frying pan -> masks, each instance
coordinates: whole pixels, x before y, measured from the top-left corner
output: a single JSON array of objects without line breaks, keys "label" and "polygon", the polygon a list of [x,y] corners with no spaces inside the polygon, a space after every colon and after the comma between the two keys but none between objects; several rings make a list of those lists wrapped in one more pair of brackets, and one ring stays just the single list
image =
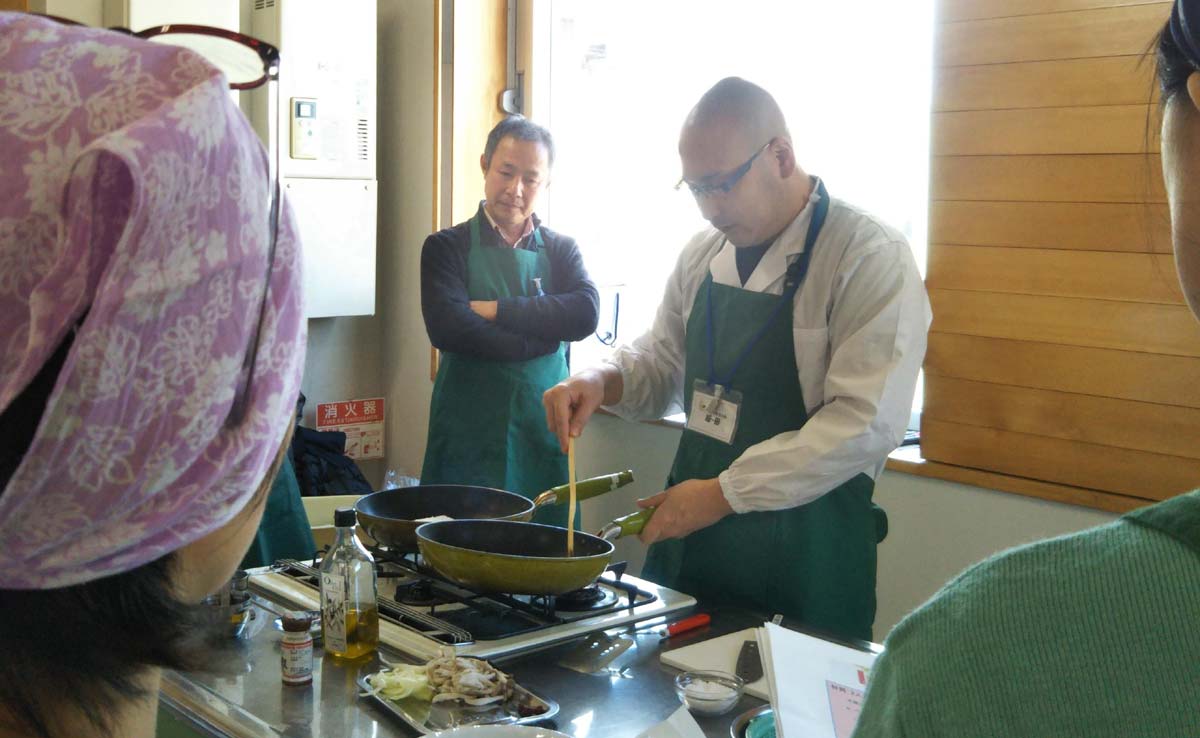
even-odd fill
[{"label": "frying pan", "polygon": [[[415,532],[422,518],[445,516],[460,520],[470,519],[531,520],[535,510],[541,507],[566,502],[569,497],[569,486],[564,484],[542,493],[532,502],[521,495],[489,487],[462,485],[424,485],[380,491],[363,496],[355,504],[358,521],[370,536],[383,545],[400,552],[416,552],[418,547]],[[631,470],[577,481],[577,500],[589,499],[633,482]]]},{"label": "frying pan", "polygon": [[538,595],[558,595],[590,585],[609,565],[614,549],[612,541],[624,535],[637,535],[654,511],[651,507],[614,520],[597,535],[576,532],[574,536],[574,556],[566,556],[567,530],[563,528],[526,522],[499,520],[461,520],[426,523],[416,530],[420,553],[428,564],[448,579],[475,591]]}]

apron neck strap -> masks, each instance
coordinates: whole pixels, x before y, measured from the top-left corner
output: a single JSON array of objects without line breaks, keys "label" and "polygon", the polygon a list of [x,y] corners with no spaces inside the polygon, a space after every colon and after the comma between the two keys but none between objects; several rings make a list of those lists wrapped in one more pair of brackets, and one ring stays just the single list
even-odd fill
[{"label": "apron neck strap", "polygon": [[822,180],[817,180],[817,187],[818,200],[814,207],[814,211],[806,235],[804,248],[800,255],[788,268],[785,280],[784,294],[789,297],[794,296],[806,276],[817,239],[823,227],[830,206],[828,193]]},{"label": "apron neck strap", "polygon": [[774,324],[784,309],[791,304],[807,273],[817,239],[823,227],[829,208],[829,197],[823,181],[818,180],[817,185],[818,198],[807,230],[804,247],[799,257],[787,268],[782,296],[765,323],[737,358],[726,376],[722,378],[717,376],[715,365],[715,345],[711,272],[707,276],[706,282],[707,296],[707,343],[709,358],[709,385],[719,385],[729,388],[738,370],[756,345]]},{"label": "apron neck strap", "polygon": [[472,218],[469,225],[470,231],[470,249],[477,249],[481,244],[481,228],[480,223],[487,217],[484,213],[482,205],[474,218]]}]

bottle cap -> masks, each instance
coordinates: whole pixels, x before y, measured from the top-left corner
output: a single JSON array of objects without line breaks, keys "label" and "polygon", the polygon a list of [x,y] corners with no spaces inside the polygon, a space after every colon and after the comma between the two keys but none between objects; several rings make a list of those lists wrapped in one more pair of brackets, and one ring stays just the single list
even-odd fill
[{"label": "bottle cap", "polygon": [[284,613],[282,620],[282,626],[284,631],[291,632],[305,632],[309,630],[312,620],[311,616],[307,612],[299,611],[293,611]]},{"label": "bottle cap", "polygon": [[354,508],[340,508],[335,511],[334,518],[334,523],[335,527],[352,527],[357,523],[356,513]]}]

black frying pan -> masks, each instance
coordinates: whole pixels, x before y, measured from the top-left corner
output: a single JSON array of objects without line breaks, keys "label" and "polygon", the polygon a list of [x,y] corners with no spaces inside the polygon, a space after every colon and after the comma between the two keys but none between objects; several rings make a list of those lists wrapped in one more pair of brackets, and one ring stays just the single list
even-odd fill
[{"label": "black frying pan", "polygon": [[417,551],[416,528],[422,524],[419,519],[440,516],[461,519],[528,520],[532,518],[534,503],[523,496],[493,488],[463,485],[423,485],[375,492],[361,497],[355,504],[358,520],[369,535],[381,544],[397,551],[412,552]]},{"label": "black frying pan", "polygon": [[[415,530],[421,523],[419,519],[444,516],[459,520],[472,519],[531,520],[536,509],[544,506],[565,503],[569,497],[569,485],[563,484],[541,493],[533,502],[520,495],[495,488],[466,485],[425,485],[387,490],[365,495],[355,504],[359,522],[371,537],[383,545],[401,552],[417,552]],[[577,499],[583,501],[633,482],[633,473],[628,471],[594,477],[577,482]]]}]

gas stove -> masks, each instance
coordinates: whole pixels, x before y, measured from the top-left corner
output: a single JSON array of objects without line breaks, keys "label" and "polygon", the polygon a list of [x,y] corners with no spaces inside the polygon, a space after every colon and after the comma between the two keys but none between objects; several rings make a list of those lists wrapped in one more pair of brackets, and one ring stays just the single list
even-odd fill
[{"label": "gas stove", "polygon": [[[450,582],[428,567],[416,554],[401,555],[384,549],[374,549],[378,579],[381,643],[417,659],[428,660],[450,647],[458,654],[483,658],[506,656],[542,649],[597,631],[644,621],[694,607],[695,598],[624,573],[624,562],[610,567],[592,586],[565,595],[541,596],[477,593]],[[318,561],[281,560],[272,566],[250,571],[250,587],[270,599],[282,599],[293,608],[319,610]]]}]

